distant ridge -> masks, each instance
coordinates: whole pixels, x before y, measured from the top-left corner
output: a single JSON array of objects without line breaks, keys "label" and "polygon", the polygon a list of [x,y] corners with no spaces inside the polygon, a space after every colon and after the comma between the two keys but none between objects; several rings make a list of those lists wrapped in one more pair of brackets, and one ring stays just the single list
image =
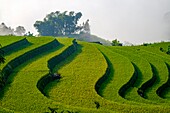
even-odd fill
[{"label": "distant ridge", "polygon": [[107,40],[101,38],[95,35],[87,34],[73,34],[68,36],[71,37],[72,39],[72,37],[76,39],[81,41],[92,42],[99,42],[103,44],[104,45],[111,46],[111,42]]}]

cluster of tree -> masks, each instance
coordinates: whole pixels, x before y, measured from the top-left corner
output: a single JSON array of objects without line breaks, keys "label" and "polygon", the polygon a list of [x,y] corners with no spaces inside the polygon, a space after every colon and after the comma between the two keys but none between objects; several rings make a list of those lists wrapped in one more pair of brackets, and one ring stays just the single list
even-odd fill
[{"label": "cluster of tree", "polygon": [[0,26],[0,35],[10,35],[23,36],[24,35],[26,31],[24,27],[23,26],[19,26],[15,28],[17,29],[10,28],[12,27],[8,27],[4,24],[6,23],[1,23]]},{"label": "cluster of tree", "polygon": [[111,45],[114,46],[122,46],[124,44],[120,43],[121,42],[116,39],[112,41]]},{"label": "cluster of tree", "polygon": [[31,37],[35,35],[29,31],[27,31],[29,32],[23,35],[26,36]]},{"label": "cluster of tree", "polygon": [[85,23],[83,22],[82,30],[81,33],[88,34],[90,34],[90,29],[89,18]]},{"label": "cluster of tree", "polygon": [[39,34],[39,35],[44,36],[58,36],[67,35],[67,36],[71,34],[86,33],[90,33],[90,29],[89,20],[87,20],[85,24],[83,22],[83,25],[78,25],[78,22],[81,17],[82,17],[82,13],[80,12],[76,13],[73,11],[67,13],[67,11],[65,11],[61,13],[60,11],[55,11],[57,12],[52,12],[46,16],[43,20],[44,21],[36,21],[34,25],[34,26],[37,30]]}]

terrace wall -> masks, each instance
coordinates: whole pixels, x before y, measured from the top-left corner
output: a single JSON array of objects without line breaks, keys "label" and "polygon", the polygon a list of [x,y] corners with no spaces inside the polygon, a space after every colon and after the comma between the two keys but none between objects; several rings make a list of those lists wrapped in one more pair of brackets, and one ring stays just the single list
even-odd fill
[{"label": "terrace wall", "polygon": [[18,48],[22,47],[23,46],[29,45],[30,43],[25,37],[24,39],[17,41],[9,45],[2,47],[2,49],[4,52],[4,54],[7,54]]},{"label": "terrace wall", "polygon": [[105,74],[99,79],[95,85],[95,89],[98,94],[100,95],[100,91],[99,90],[104,81],[106,81],[107,80],[109,75],[110,75],[110,67],[113,67],[110,65],[112,65],[107,57],[101,52],[105,58],[107,63],[107,68]]},{"label": "terrace wall", "polygon": [[[78,45],[75,39],[71,42],[74,44],[71,45],[60,54],[56,56],[55,56],[49,60],[48,61],[48,67],[52,73],[53,68],[58,64],[63,61],[77,50],[77,47]],[[49,72],[48,74],[47,74],[40,79],[37,84],[37,88],[43,93],[41,94],[44,94],[45,96],[44,89],[48,83],[53,82],[51,81],[55,80],[50,74]]]},{"label": "terrace wall", "polygon": [[125,97],[125,93],[130,87],[134,87],[134,85],[138,77],[138,74],[137,67],[133,62],[132,65],[133,65],[135,70],[133,75],[129,81],[119,89],[119,95],[124,98]]},{"label": "terrace wall", "polygon": [[[36,48],[25,53],[10,61],[2,70],[2,74],[3,74],[1,78],[3,79],[2,81],[6,82],[10,74],[12,73],[14,69],[23,63],[24,63],[33,58],[39,55],[40,54],[41,54],[49,50],[54,48],[60,44],[56,39],[46,44]],[[2,87],[1,85],[0,88]]]}]

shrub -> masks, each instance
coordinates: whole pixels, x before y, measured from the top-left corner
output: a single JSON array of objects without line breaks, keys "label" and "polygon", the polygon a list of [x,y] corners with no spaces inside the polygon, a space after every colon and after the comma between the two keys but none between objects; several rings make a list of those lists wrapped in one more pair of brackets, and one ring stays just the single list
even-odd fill
[{"label": "shrub", "polygon": [[170,46],[168,46],[168,51],[166,53],[170,55]]},{"label": "shrub", "polygon": [[113,45],[111,46],[122,46],[124,44],[120,43],[120,40],[119,42],[116,38],[115,40],[113,40],[111,44]]}]

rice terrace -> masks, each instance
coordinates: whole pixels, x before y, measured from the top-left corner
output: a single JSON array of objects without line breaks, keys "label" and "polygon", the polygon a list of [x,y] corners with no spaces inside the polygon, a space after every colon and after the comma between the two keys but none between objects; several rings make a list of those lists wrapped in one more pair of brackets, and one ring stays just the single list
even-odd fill
[{"label": "rice terrace", "polygon": [[[170,56],[166,53],[170,44],[169,42],[165,42],[147,45],[133,46],[106,46],[94,43],[90,43],[76,40],[72,38],[48,37],[42,37],[8,36],[1,36],[0,41],[3,46],[1,49],[4,51],[5,63],[1,65],[2,72],[1,79],[0,112],[8,112],[60,112],[72,113],[87,112],[98,112],[102,113],[115,112],[170,112],[170,90],[169,86],[170,66]],[[53,73],[60,73],[60,76],[53,75]]]},{"label": "rice terrace", "polygon": [[[170,0],[153,0],[149,1],[145,0],[91,0],[93,1],[77,0],[72,1],[66,0],[14,0],[0,0],[0,113],[170,113]],[[84,16],[88,18],[82,18]]]}]

